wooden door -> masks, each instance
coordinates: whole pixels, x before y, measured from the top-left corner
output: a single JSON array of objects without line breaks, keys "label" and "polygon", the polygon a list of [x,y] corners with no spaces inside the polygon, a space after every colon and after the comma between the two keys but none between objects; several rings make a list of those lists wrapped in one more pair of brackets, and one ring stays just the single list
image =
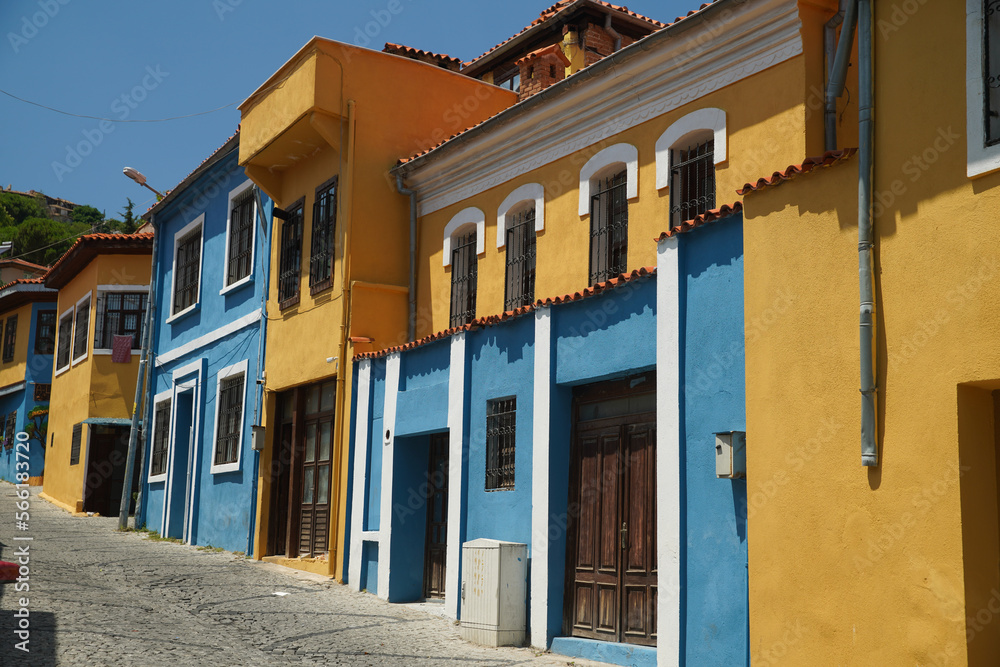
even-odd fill
[{"label": "wooden door", "polygon": [[605,383],[576,392],[576,421],[570,467],[570,507],[580,508],[570,514],[567,548],[567,573],[563,631],[574,636],[617,642],[656,645],[655,394],[651,393],[656,377],[649,373],[634,389],[629,381]]},{"label": "wooden door", "polygon": [[427,525],[425,543],[424,576],[424,597],[429,598],[443,598],[445,594],[445,573],[447,552],[448,474],[449,440],[447,434],[435,434],[430,437],[428,474],[427,513]]},{"label": "wooden door", "polygon": [[300,473],[301,485],[301,495],[298,534],[298,556],[321,555],[329,551],[330,504],[332,480],[332,458],[335,406],[335,383],[331,381],[326,383],[313,385],[305,389],[305,397],[303,409],[302,450]]},{"label": "wooden door", "polygon": [[295,391],[282,393],[278,398],[277,433],[272,443],[273,450],[270,471],[271,486],[270,491],[270,506],[268,526],[268,541],[266,555],[286,555],[288,524],[288,514],[292,455],[293,435],[292,422],[294,405],[293,401]]}]

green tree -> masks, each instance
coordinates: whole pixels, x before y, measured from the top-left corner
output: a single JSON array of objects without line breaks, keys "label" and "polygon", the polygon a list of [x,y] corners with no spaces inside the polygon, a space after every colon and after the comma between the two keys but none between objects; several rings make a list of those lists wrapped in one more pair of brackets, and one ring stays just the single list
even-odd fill
[{"label": "green tree", "polygon": [[70,217],[73,223],[83,224],[91,228],[99,228],[104,221],[103,214],[97,209],[88,205],[81,205],[72,210]]},{"label": "green tree", "polygon": [[49,265],[57,260],[76,240],[76,236],[89,230],[88,226],[78,223],[65,224],[45,218],[29,218],[18,226],[14,235],[12,256],[23,258],[27,261],[45,265]]},{"label": "green tree", "polygon": [[22,195],[9,192],[0,193],[0,204],[6,211],[9,216],[13,219],[14,223],[19,225],[29,218],[47,218],[48,214],[46,209],[37,198]]},{"label": "green tree", "polygon": [[123,219],[122,221],[114,220],[108,223],[118,223],[111,227],[114,231],[130,234],[135,232],[142,222],[140,217],[134,215],[134,202],[129,198],[127,198],[127,204],[121,212]]}]

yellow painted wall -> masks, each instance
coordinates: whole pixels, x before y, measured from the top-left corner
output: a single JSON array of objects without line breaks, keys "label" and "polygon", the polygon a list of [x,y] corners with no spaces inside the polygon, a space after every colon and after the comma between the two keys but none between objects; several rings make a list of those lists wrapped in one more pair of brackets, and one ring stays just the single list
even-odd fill
[{"label": "yellow painted wall", "polygon": [[[6,325],[9,318],[17,314],[17,324],[13,359],[9,362],[0,363],[0,388],[25,381],[30,328],[33,324],[32,313],[33,304],[28,303],[0,314],[0,339],[6,336]],[[2,350],[2,340],[0,340],[0,350]]]},{"label": "yellow painted wall", "polygon": [[43,490],[50,497],[70,507],[77,507],[82,501],[89,432],[84,425],[79,464],[70,466],[73,425],[90,417],[117,418],[131,418],[139,359],[135,354],[130,364],[111,363],[111,356],[93,356],[93,345],[96,317],[97,285],[121,284],[148,285],[150,276],[150,255],[99,255],[58,292],[57,318],[87,293],[91,293],[87,358],[53,377],[48,427],[49,441],[46,452],[46,465]]},{"label": "yellow painted wall", "polygon": [[655,140],[676,120],[697,109],[715,107],[727,111],[728,159],[716,166],[716,205],[731,204],[741,199],[735,191],[746,182],[806,158],[806,107],[801,94],[805,79],[805,58],[796,57],[677,109],[622,132],[588,148],[548,164],[515,179],[421,218],[419,227],[418,338],[449,327],[451,268],[442,266],[442,245],[445,226],[457,212],[469,206],[479,207],[486,215],[484,250],[478,261],[477,317],[503,312],[505,279],[505,248],[496,248],[496,214],[498,206],[517,187],[526,183],[541,183],[545,189],[545,228],[536,238],[536,299],[578,291],[588,286],[590,217],[578,215],[578,186],[580,169],[597,151],[617,143],[630,143],[639,150],[638,197],[629,201],[629,223],[628,268],[655,265],[656,244],[651,241],[669,226],[669,189],[656,190]]},{"label": "yellow painted wall", "polygon": [[[861,467],[858,344],[857,161],[843,164],[746,197],[744,241],[747,339],[747,396],[751,658],[763,664],[815,664],[870,665],[995,665],[1000,652],[1000,532],[998,528],[996,402],[991,392],[1000,388],[1000,281],[999,172],[972,180],[966,177],[965,14],[962,5],[923,3],[915,13],[876,3],[876,247],[880,467]],[[788,627],[804,629],[789,643]]]}]

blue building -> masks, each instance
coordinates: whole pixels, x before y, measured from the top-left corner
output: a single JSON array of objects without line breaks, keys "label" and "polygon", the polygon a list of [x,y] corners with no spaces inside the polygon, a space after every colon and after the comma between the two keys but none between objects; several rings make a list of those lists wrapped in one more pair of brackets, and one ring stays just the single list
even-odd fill
[{"label": "blue building", "polygon": [[264,311],[270,241],[260,219],[270,219],[271,202],[257,192],[238,164],[238,132],[143,217],[153,223],[156,237],[154,253],[155,311],[152,346],[154,394],[151,409],[151,430],[145,446],[143,480],[144,523],[148,528],[190,544],[209,545],[249,553],[256,494],[257,454],[251,448],[252,425],[260,423],[262,394],[257,380],[263,369]]},{"label": "blue building", "polygon": [[[549,299],[439,333],[407,345],[360,355],[355,374],[348,584],[393,602],[442,597],[447,614],[459,618],[462,593],[461,544],[481,537],[527,544],[529,564],[526,610],[531,644],[565,654],[629,664],[748,665],[747,557],[744,478],[717,476],[716,435],[745,432],[742,220],[740,205],[707,212],[660,237],[657,267],[637,269],[573,295]],[[622,559],[623,586],[607,587],[602,559]],[[621,597],[607,598],[609,590],[623,590]],[[631,643],[618,642],[622,630]]]},{"label": "blue building", "polygon": [[0,288],[0,417],[2,444],[0,451],[0,479],[16,483],[17,472],[28,472],[28,483],[41,485],[45,460],[46,432],[56,330],[56,310],[57,290],[46,288],[40,278],[15,279]]}]

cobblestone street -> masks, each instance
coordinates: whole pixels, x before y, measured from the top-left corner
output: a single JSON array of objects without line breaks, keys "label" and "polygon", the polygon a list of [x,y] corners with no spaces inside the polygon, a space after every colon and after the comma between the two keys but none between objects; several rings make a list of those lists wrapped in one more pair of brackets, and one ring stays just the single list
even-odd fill
[{"label": "cobblestone street", "polygon": [[[38,497],[33,486],[27,531],[15,529],[15,486],[0,481],[0,560],[16,560],[15,549],[30,544],[29,592],[16,592],[14,583],[0,586],[0,665],[252,665],[321,664],[378,665],[598,665],[526,649],[492,649],[463,642],[453,621],[405,606],[388,604],[369,594],[355,592],[332,581],[222,552],[210,552],[174,543],[151,541],[142,533],[116,533],[116,518],[73,517]],[[17,650],[15,611],[22,597],[29,598],[30,654]],[[13,540],[20,535],[34,538],[29,542]]]}]

